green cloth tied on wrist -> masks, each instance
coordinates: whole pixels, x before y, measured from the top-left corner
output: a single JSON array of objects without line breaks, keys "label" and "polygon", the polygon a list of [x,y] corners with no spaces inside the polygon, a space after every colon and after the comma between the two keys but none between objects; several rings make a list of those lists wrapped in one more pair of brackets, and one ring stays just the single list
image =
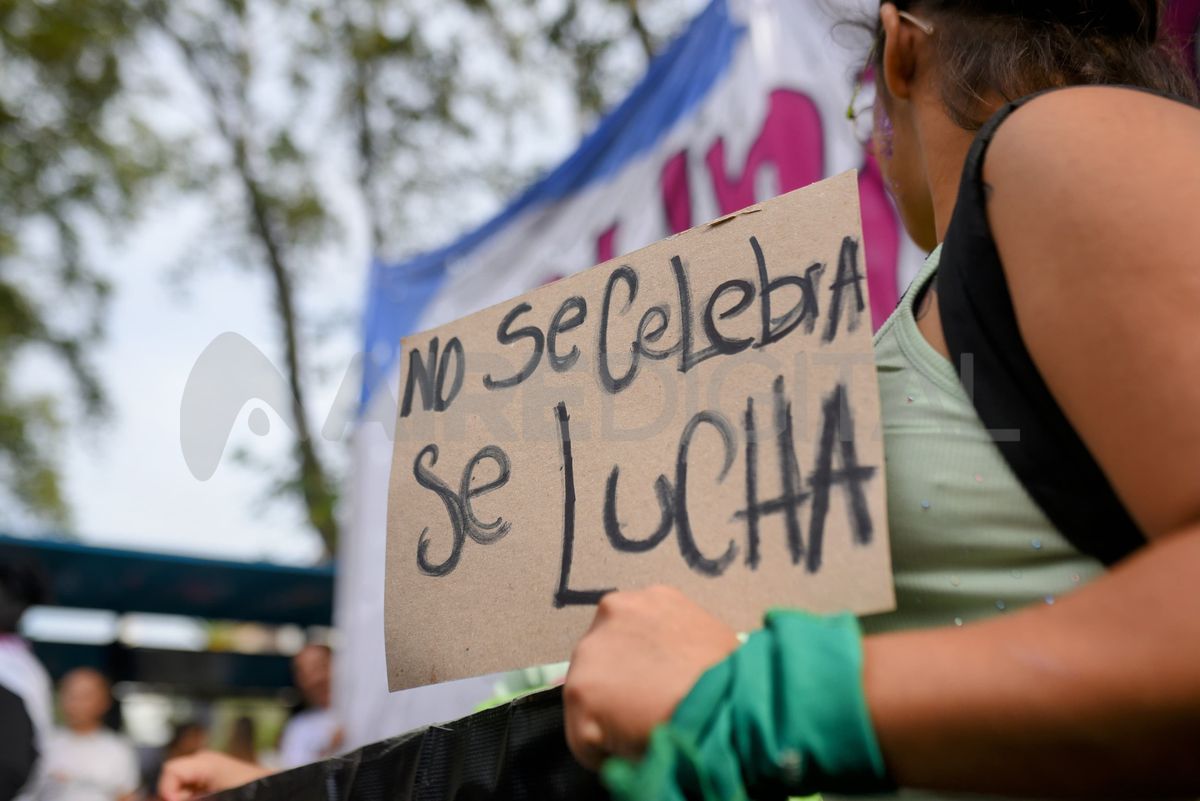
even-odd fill
[{"label": "green cloth tied on wrist", "polygon": [[852,614],[823,617],[794,611],[772,611],[766,616],[764,629],[752,634],[742,647],[704,674],[677,708],[671,720],[653,731],[645,756],[637,763],[613,757],[603,767],[603,779],[617,801],[652,799],[656,801],[736,801],[828,792],[846,794],[887,792],[892,789],[868,712],[863,690],[861,632]]}]

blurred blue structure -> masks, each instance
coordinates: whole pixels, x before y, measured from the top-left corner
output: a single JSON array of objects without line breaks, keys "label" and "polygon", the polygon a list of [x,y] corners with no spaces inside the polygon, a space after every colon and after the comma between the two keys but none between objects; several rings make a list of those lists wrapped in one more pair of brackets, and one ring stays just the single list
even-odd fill
[{"label": "blurred blue structure", "polygon": [[[332,566],[301,568],[262,563],[245,563],[91,546],[70,542],[0,536],[0,562],[27,565],[40,574],[47,588],[46,604],[61,607],[175,615],[215,620],[252,622],[272,625],[331,626],[334,570]],[[34,641],[34,649],[55,678],[70,668],[87,665],[101,670],[115,680],[174,687],[194,695],[216,695],[272,693],[292,685],[287,656],[212,652],[194,652],[128,647],[118,642],[102,645]]]}]

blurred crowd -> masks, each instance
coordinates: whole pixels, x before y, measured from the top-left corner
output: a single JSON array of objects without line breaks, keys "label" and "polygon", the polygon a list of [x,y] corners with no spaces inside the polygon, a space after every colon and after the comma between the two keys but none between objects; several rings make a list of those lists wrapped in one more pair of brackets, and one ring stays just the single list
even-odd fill
[{"label": "blurred crowd", "polygon": [[[27,642],[18,635],[20,617],[37,596],[35,577],[11,566],[0,565],[0,732],[4,734],[0,755],[0,801],[137,801],[157,799],[165,766],[212,759],[209,727],[201,720],[177,721],[167,742],[161,748],[141,752],[123,735],[109,677],[88,666],[67,671],[55,686]],[[339,750],[342,736],[330,705],[332,653],[327,645],[307,644],[292,661],[295,685],[304,701],[282,728],[275,749],[259,753],[255,719],[247,714],[236,718],[225,734],[222,758],[246,768],[248,778],[326,758]]]}]

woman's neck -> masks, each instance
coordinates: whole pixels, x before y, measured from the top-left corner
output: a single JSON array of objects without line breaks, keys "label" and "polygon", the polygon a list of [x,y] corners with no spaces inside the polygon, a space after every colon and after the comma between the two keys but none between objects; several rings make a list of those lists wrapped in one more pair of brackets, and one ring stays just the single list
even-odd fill
[{"label": "woman's neck", "polygon": [[933,208],[936,239],[939,244],[943,241],[955,207],[964,165],[975,136],[973,132],[965,130],[951,121],[942,108],[939,100],[936,107],[927,109],[917,120],[922,153],[925,160],[924,167]]}]

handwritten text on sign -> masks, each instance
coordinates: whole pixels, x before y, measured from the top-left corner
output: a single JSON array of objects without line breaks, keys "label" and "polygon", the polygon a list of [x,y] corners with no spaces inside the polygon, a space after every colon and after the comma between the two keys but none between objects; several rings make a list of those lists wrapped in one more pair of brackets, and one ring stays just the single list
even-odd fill
[{"label": "handwritten text on sign", "polygon": [[817,610],[881,611],[893,605],[884,499],[883,458],[855,175],[848,173],[749,209],[406,341],[388,519],[386,626],[390,687],[397,689],[565,659],[604,592],[661,583],[676,585],[739,629],[752,629],[769,606],[792,605]]}]

